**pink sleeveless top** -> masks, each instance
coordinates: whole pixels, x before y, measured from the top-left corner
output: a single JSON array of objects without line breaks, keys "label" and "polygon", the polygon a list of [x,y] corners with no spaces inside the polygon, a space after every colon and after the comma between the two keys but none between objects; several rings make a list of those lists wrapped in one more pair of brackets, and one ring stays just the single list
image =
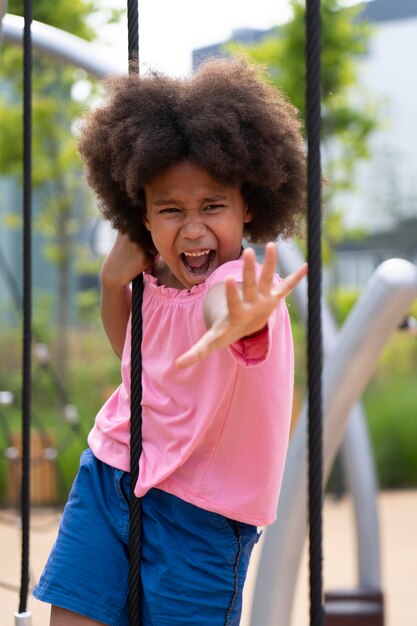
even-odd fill
[{"label": "pink sleeveless top", "polygon": [[[287,308],[283,300],[270,318],[266,332],[256,337],[240,341],[226,349],[214,352],[197,365],[183,370],[175,369],[174,360],[195,343],[205,331],[203,316],[203,301],[208,290],[229,275],[242,283],[242,260],[227,263],[215,270],[205,283],[188,290],[179,290],[158,285],[156,280],[150,273],[145,275],[143,307],[142,384],[143,451],[140,461],[139,479],[134,492],[140,497],[155,486],[203,509],[216,512],[236,520],[259,526],[272,523],[275,519],[288,442],[293,392],[293,345]],[[130,353],[131,327],[129,321],[121,364],[122,383],[99,411],[87,441],[97,458],[110,465],[126,471],[130,469],[129,435],[130,395]]]}]

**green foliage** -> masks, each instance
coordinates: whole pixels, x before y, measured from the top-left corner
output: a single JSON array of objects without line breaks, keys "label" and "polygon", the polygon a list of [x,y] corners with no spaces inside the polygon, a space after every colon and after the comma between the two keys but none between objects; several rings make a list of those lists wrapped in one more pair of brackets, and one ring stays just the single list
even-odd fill
[{"label": "green foliage", "polygon": [[[76,139],[73,130],[73,123],[88,104],[75,101],[72,97],[72,88],[78,80],[87,80],[86,74],[78,69],[65,65],[61,61],[48,56],[34,54],[32,76],[33,90],[33,185],[50,190],[51,198],[47,200],[46,209],[50,214],[38,220],[38,224],[48,236],[47,221],[51,222],[51,214],[65,210],[65,203],[72,203],[82,187],[81,164],[77,154]],[[0,116],[3,121],[0,131],[0,168],[2,172],[21,176],[22,146],[22,49],[9,46],[2,51],[2,63],[0,76],[4,82],[0,104]],[[96,3],[91,0],[58,0],[52,3],[47,0],[40,0],[34,4],[34,19],[64,30],[90,41],[96,36],[87,20],[96,9]],[[22,15],[23,0],[10,0],[8,8],[10,13]],[[73,224],[67,223],[67,234],[71,238],[75,231]],[[94,96],[94,81],[90,81],[92,89],[90,98]]]},{"label": "green foliage", "polygon": [[[326,175],[331,179],[331,186],[324,191],[328,194],[337,188],[348,188],[352,182],[351,174],[356,161],[369,156],[367,140],[377,125],[376,106],[358,84],[357,73],[357,63],[367,52],[372,31],[371,25],[358,17],[362,10],[361,5],[347,7],[339,0],[322,0],[322,134],[327,167]],[[267,67],[271,76],[271,82],[284,92],[299,110],[303,119],[305,118],[305,0],[291,0],[293,16],[287,23],[275,29],[272,35],[256,45],[246,47],[230,45],[226,48],[233,53],[247,53],[252,60]],[[336,138],[344,147],[337,156],[333,155],[329,140]]]},{"label": "green foliage", "polygon": [[[60,60],[34,52],[33,59],[32,86],[33,98],[32,181],[36,191],[34,209],[41,203],[41,208],[34,217],[34,226],[42,241],[44,256],[57,267],[58,279],[58,293],[56,299],[57,319],[61,341],[61,357],[58,365],[61,374],[65,375],[67,360],[66,329],[69,322],[70,296],[70,278],[77,260],[81,254],[77,236],[92,213],[91,196],[86,193],[77,150],[74,122],[91,103],[97,91],[95,80],[87,76],[85,71],[66,65]],[[8,46],[2,50],[2,61],[0,76],[3,85],[0,103],[0,172],[22,178],[22,50],[18,47]],[[94,0],[40,0],[34,4],[34,19],[64,30],[87,40],[92,40],[96,35],[91,26],[91,15],[99,7]],[[77,81],[89,82],[90,87],[86,101],[80,103],[73,95]],[[10,13],[22,15],[23,0],[10,0],[8,8]],[[121,13],[109,10],[101,13],[102,25],[105,20],[112,21]]]},{"label": "green foliage", "polygon": [[76,304],[78,313],[77,317],[80,323],[85,325],[92,326],[98,325],[100,318],[100,294],[98,289],[87,289],[77,294],[76,299]]},{"label": "green foliage", "polygon": [[328,295],[328,302],[336,321],[339,326],[342,326],[356,303],[360,295],[360,290],[358,289],[343,287],[345,288],[338,288],[331,291]]},{"label": "green foliage", "polygon": [[[384,489],[394,488],[417,487],[417,457],[414,444],[417,440],[417,388],[415,384],[415,373],[417,369],[417,346],[415,341],[407,332],[396,331],[381,354],[375,373],[362,398],[364,406],[379,484]],[[341,326],[357,301],[360,292],[341,288],[332,298],[332,308]]]},{"label": "green foliage", "polygon": [[409,314],[415,318],[416,320],[417,318],[417,299],[415,299],[410,308]]},{"label": "green foliage", "polygon": [[417,430],[417,388],[415,384],[415,373],[417,369],[417,343],[406,333],[398,331],[386,347],[382,355],[375,375],[364,395],[364,402],[379,480],[383,488],[394,488],[417,487],[417,457],[416,452]]},{"label": "green foliage", "polygon": [[33,300],[32,328],[35,340],[38,341],[47,342],[50,337],[51,328],[53,324],[53,312],[55,309],[56,299],[55,294],[34,288],[32,296]]},{"label": "green foliage", "polygon": [[[81,188],[80,170],[81,166],[77,153],[76,140],[72,128],[73,121],[81,112],[85,106],[73,100],[71,96],[72,87],[78,79],[79,71],[55,59],[35,54],[33,64],[33,137],[32,141],[33,161],[33,173],[32,178],[34,186],[49,189],[53,197],[47,200],[46,208],[53,212],[62,211],[62,205]],[[0,76],[5,83],[0,104],[0,116],[3,121],[0,131],[0,168],[3,173],[15,174],[20,178],[22,169],[22,49],[9,46],[2,51],[2,63]],[[87,18],[94,9],[94,2],[83,0],[59,0],[51,4],[48,0],[42,0],[34,4],[34,18],[47,24],[57,27],[89,40],[94,37],[94,33],[87,23]],[[22,15],[23,0],[10,0],[8,9],[10,13]],[[46,223],[51,216],[38,223],[47,235]],[[69,226],[71,233],[75,230]]]},{"label": "green foliage", "polygon": [[[59,488],[58,498],[61,503],[65,502],[73,478],[78,465],[80,452],[87,446],[86,437],[93,424],[95,416],[103,403],[120,382],[120,362],[113,353],[101,327],[87,332],[76,330],[71,331],[70,342],[70,366],[65,387],[69,403],[76,406],[79,416],[79,425],[71,425],[65,418],[63,404],[54,373],[55,369],[57,345],[56,337],[49,326],[42,334],[42,340],[48,345],[51,357],[52,369],[38,362],[35,351],[33,355],[32,394],[32,431],[39,433],[45,433],[59,450],[57,473]],[[14,405],[7,407],[0,407],[0,452],[10,445],[10,434],[21,431],[21,345],[22,341],[20,329],[8,330],[0,329],[0,342],[2,354],[7,354],[7,363],[3,360],[0,364],[0,389],[12,391],[16,397]],[[0,465],[0,503],[4,503],[5,487],[5,477],[4,466]]]}]

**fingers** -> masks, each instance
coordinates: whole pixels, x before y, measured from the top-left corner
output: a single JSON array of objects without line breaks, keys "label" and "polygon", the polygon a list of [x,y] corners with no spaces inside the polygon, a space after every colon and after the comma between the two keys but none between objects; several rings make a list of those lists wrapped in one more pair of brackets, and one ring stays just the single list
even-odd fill
[{"label": "fingers", "polygon": [[285,297],[291,293],[292,291],[308,273],[308,266],[305,262],[300,268],[285,278],[284,280],[273,292],[281,297]]},{"label": "fingers", "polygon": [[[242,309],[242,299],[241,294],[237,285],[233,277],[225,277],[225,287],[226,299],[229,316],[232,321],[239,316]],[[256,282],[255,285],[255,293],[253,296],[253,300],[255,299],[256,295]],[[250,303],[252,300],[249,300]]]},{"label": "fingers", "polygon": [[258,287],[261,294],[265,296],[269,295],[273,282],[274,276],[276,269],[277,256],[276,251],[276,245],[270,242],[266,245],[264,255],[264,261]]},{"label": "fingers", "polygon": [[258,288],[256,274],[255,254],[253,249],[248,248],[244,250],[243,257],[244,262],[243,271],[243,297],[244,301],[248,302],[252,302],[257,298]]},{"label": "fingers", "polygon": [[208,354],[216,349],[216,337],[212,330],[209,330],[186,352],[176,359],[175,364],[177,368],[183,369],[195,364],[205,358]]},{"label": "fingers", "polygon": [[256,271],[256,258],[254,250],[250,248],[245,249],[243,256],[244,261],[243,276],[243,300],[246,302],[254,302],[259,294],[265,296],[269,295],[273,282],[274,275],[276,268],[276,248],[274,243],[268,243],[265,248],[264,259],[261,274],[259,280],[257,280]]},{"label": "fingers", "polygon": [[254,251],[249,248],[245,249],[244,254],[243,287],[243,302],[255,302],[259,294],[265,298],[271,295],[281,298],[289,295],[292,291],[308,273],[308,266],[306,262],[298,269],[287,277],[276,288],[272,288],[273,284],[277,261],[277,256],[276,245],[270,241],[265,247],[263,264],[261,274],[258,282],[256,278],[256,260]]},{"label": "fingers", "polygon": [[190,350],[185,353],[176,359],[175,364],[176,368],[180,369],[184,369],[191,366],[196,364],[202,357],[199,360],[198,355],[195,354],[193,350]]},{"label": "fingers", "polygon": [[259,280],[257,280],[256,271],[256,259],[254,251],[250,248],[245,249],[243,255],[244,262],[242,292],[243,290],[243,298],[233,280],[226,281],[226,289],[229,311],[238,314],[241,309],[242,302],[251,304],[255,304],[259,297],[267,298],[271,296],[278,299],[288,296],[298,284],[306,275],[308,271],[308,265],[305,263],[298,269],[281,282],[277,287],[273,288],[274,278],[277,261],[277,256],[276,245],[271,242],[266,245],[264,255],[264,260]]}]

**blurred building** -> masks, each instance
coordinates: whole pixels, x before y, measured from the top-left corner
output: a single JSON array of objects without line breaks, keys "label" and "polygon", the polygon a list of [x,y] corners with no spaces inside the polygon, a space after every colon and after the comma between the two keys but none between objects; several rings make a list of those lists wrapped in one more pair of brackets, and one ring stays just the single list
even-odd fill
[{"label": "blurred building", "polygon": [[403,258],[417,265],[417,216],[401,220],[388,229],[372,233],[362,238],[346,240],[337,246],[334,261],[330,267],[326,267],[324,273],[324,284],[327,291],[337,286],[342,286],[351,289],[359,289],[364,287],[377,266],[390,258]]},{"label": "blurred building", "polygon": [[241,28],[233,31],[229,40],[225,42],[221,42],[193,50],[192,55],[192,67],[195,71],[203,61],[209,58],[226,56],[223,50],[224,45],[232,41],[245,45],[250,45],[259,43],[274,32],[274,29],[264,30],[245,28]]},{"label": "blurred building", "polygon": [[417,57],[417,0],[374,0],[366,4],[364,17],[374,22],[375,27],[369,54],[363,59],[359,69],[359,80],[372,97],[378,101],[382,125],[370,140],[371,160],[359,164],[356,180],[357,189],[339,200],[344,210],[346,223],[350,225],[362,225],[373,230],[389,227],[398,220],[417,215],[417,126],[416,121],[417,99],[417,82],[412,68]]}]

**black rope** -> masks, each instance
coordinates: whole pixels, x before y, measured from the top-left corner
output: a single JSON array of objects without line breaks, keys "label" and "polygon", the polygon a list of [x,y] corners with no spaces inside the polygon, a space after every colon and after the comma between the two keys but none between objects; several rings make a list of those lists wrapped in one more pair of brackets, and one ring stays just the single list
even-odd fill
[{"label": "black rope", "polygon": [[[128,40],[128,58],[129,62],[134,61],[138,61],[139,55],[139,4],[138,0],[127,0]],[[133,71],[133,69],[130,65],[128,70]]]},{"label": "black rope", "polygon": [[142,512],[141,499],[134,496],[134,488],[139,476],[139,462],[142,445],[142,416],[141,412],[142,390],[142,357],[141,353],[142,333],[142,310],[143,288],[143,279],[141,275],[133,280],[132,291],[131,364],[131,423],[130,430],[131,490],[129,510],[130,514],[130,526],[129,545],[130,567],[129,606],[130,623],[135,626],[141,625],[141,550],[142,528]]},{"label": "black rope", "polygon": [[32,43],[31,39],[32,5],[31,0],[24,0],[24,41],[23,80],[24,84],[23,101],[23,343],[22,386],[22,472],[21,495],[22,542],[21,559],[21,579],[19,609],[20,614],[25,613],[29,584],[29,545],[30,523],[30,423],[31,401],[31,327],[32,309],[31,286],[32,279],[31,264],[32,249],[31,244],[31,235],[32,155],[31,151],[32,133],[32,85],[31,81],[32,63]]},{"label": "black rope", "polygon": [[[143,289],[143,276],[139,275],[132,283],[131,347],[131,413],[130,436],[130,457],[131,491],[129,507],[130,518],[129,549],[130,570],[129,575],[129,617],[131,626],[141,626],[141,550],[142,528],[142,510],[141,499],[135,496],[134,489],[139,477],[139,463],[142,447],[142,414],[141,410],[142,394],[142,355],[141,351],[142,337],[142,311]],[[139,72],[139,37],[138,0],[128,0],[127,6],[128,26],[128,46],[129,72]]]},{"label": "black rope", "polygon": [[322,626],[324,621],[322,570],[322,512],[323,490],[323,460],[322,441],[323,435],[322,412],[322,339],[321,316],[321,169],[320,146],[321,109],[320,105],[321,65],[321,35],[320,0],[306,0],[306,121],[308,148],[308,262],[309,268],[308,283],[308,422],[309,486],[309,558],[310,580],[310,626]]}]

